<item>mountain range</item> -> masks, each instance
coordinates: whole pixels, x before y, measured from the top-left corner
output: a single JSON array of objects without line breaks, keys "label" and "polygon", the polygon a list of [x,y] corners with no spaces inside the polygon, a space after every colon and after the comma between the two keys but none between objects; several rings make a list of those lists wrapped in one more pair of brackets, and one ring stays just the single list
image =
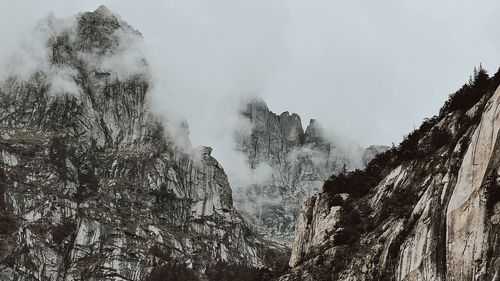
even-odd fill
[{"label": "mountain range", "polygon": [[327,132],[317,120],[311,120],[304,131],[300,115],[287,113],[274,114],[260,98],[249,98],[239,114],[249,125],[249,131],[234,130],[235,149],[244,155],[250,170],[267,170],[264,180],[248,185],[232,186],[221,164],[214,158],[210,146],[192,147],[186,122],[169,127],[152,109],[152,70],[137,46],[143,39],[140,33],[103,5],[93,12],[83,12],[67,20],[50,16],[38,22],[37,37],[44,47],[28,57],[37,61],[29,67],[19,67],[0,82],[0,280],[242,280],[307,280],[500,280],[500,95],[500,71],[490,77],[482,67],[475,71],[470,81],[449,98],[436,116],[427,119],[396,147],[375,146],[365,148]]}]

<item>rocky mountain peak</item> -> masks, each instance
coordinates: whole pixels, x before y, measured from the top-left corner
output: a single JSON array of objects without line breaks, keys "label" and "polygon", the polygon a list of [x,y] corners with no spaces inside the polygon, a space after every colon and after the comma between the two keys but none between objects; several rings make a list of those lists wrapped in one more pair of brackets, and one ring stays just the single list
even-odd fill
[{"label": "rocky mountain peak", "polygon": [[257,169],[261,167],[270,167],[272,171],[271,177],[262,184],[236,188],[241,191],[235,194],[236,207],[243,212],[247,220],[251,222],[257,230],[272,239],[281,243],[290,244],[293,227],[301,203],[320,188],[323,181],[331,175],[340,172],[345,166],[349,169],[358,168],[358,160],[353,158],[351,154],[336,148],[332,140],[326,137],[322,128],[316,120],[312,119],[304,133],[300,115],[286,111],[278,115],[270,110],[262,99],[256,98],[248,103],[242,114],[251,124],[251,132],[247,135],[237,139],[238,149],[247,156],[250,167]]},{"label": "rocky mountain peak", "polygon": [[246,110],[243,110],[243,112],[250,112],[252,111],[252,107],[256,112],[256,110],[263,111],[268,111],[269,109],[267,105],[264,100],[260,97],[256,96],[250,96],[252,97],[248,97],[245,101],[243,101],[245,104]]},{"label": "rocky mountain peak", "polygon": [[105,5],[101,5],[92,13],[97,14],[98,14],[104,17],[107,16],[113,16],[113,14]]},{"label": "rocky mountain peak", "polygon": [[307,132],[307,129],[311,129],[311,130],[315,128],[320,127],[319,122],[315,119],[310,119],[309,124],[306,129]]},{"label": "rocky mountain peak", "polygon": [[249,229],[233,206],[232,191],[225,173],[207,146],[195,151],[190,148],[188,125],[181,123],[174,132],[168,131],[158,117],[151,112],[149,102],[149,70],[142,54],[134,46],[141,37],[132,28],[102,7],[94,11],[77,15],[77,22],[50,29],[49,36],[41,36],[47,44],[50,58],[40,57],[45,63],[33,74],[19,75],[0,82],[0,274],[0,280],[146,280],[150,274],[171,268],[180,268],[200,274],[218,262],[260,267],[266,264],[265,257],[273,247]]},{"label": "rocky mountain peak", "polygon": [[286,128],[287,140],[296,145],[300,145],[302,143],[303,139],[304,132],[301,119],[299,115],[295,113],[290,114],[288,111],[286,111],[279,115],[279,120],[283,128]]},{"label": "rocky mountain peak", "polygon": [[[87,76],[92,75],[102,78],[126,80],[132,76],[142,76],[143,80],[148,80],[149,70],[145,58],[141,51],[141,46],[143,39],[140,33],[111,12],[106,7],[102,6],[93,12],[84,12],[71,19],[61,19],[49,18],[45,20],[46,29],[41,31],[46,33],[47,38],[42,38],[49,49],[47,53],[51,55],[47,61],[58,68],[51,72],[55,80],[63,80],[67,84],[71,83],[72,78],[78,74]],[[47,72],[47,68],[39,70]]]},{"label": "rocky mountain peak", "polygon": [[[127,32],[132,32],[133,30],[128,24],[120,20],[114,15],[105,6],[101,6],[93,12],[86,12],[80,15],[77,21],[78,46],[80,50],[89,51],[95,51],[102,54],[116,50],[120,42],[119,34],[115,33],[119,30]],[[139,33],[135,31],[135,35],[139,35]]]},{"label": "rocky mountain peak", "polygon": [[310,144],[314,146],[320,146],[325,144],[325,141],[324,130],[320,124],[316,119],[311,119],[305,131],[305,136],[304,141],[306,144]]}]

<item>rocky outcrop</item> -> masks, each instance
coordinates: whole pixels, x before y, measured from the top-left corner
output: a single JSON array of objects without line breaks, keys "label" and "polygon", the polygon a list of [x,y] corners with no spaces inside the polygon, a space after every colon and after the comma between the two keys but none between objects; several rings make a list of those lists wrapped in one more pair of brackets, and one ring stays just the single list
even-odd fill
[{"label": "rocky outcrop", "polygon": [[328,201],[320,195],[317,197],[310,197],[303,205],[295,226],[294,239],[292,246],[293,252],[289,263],[291,267],[298,265],[302,259],[304,259],[309,250],[319,246],[333,231],[339,218],[339,212],[341,208],[338,206],[334,206],[330,207]]},{"label": "rocky outcrop", "polygon": [[302,144],[304,137],[304,132],[300,118],[296,113],[291,114],[287,112],[277,115],[270,111],[267,106],[262,100],[255,98],[248,103],[246,108],[241,114],[250,121],[252,126],[251,135],[238,139],[239,148],[246,153],[251,167],[254,168],[259,164],[265,162],[279,162],[285,158],[288,153],[298,146]]},{"label": "rocky outcrop", "polygon": [[[391,150],[372,161],[364,172],[352,173],[346,178],[337,177],[326,183],[324,190],[304,203],[295,227],[295,235],[290,262],[293,269],[280,280],[496,280],[500,277],[500,248],[499,244],[500,222],[500,204],[498,198],[500,184],[500,88],[495,93],[481,92],[483,98],[467,111],[455,110],[426,121],[421,128],[398,147]],[[357,195],[350,191],[360,187],[363,182],[376,183],[365,192]],[[497,75],[489,80],[496,87],[498,83]],[[341,192],[347,192],[354,195],[347,195]]]},{"label": "rocky outcrop", "polygon": [[[290,244],[293,233],[293,227],[302,202],[318,190],[326,178],[342,169],[345,163],[349,163],[348,155],[344,158],[335,152],[336,146],[324,136],[324,132],[316,120],[312,120],[304,132],[300,116],[294,113],[284,112],[278,115],[269,110],[265,102],[257,98],[252,98],[241,113],[249,122],[251,126],[250,133],[237,136],[238,150],[246,154],[250,168],[257,169],[264,167],[271,170],[269,178],[261,183],[248,186],[236,187],[235,205],[244,215],[247,221],[251,222],[257,231],[269,238],[284,244]],[[350,169],[357,166],[349,165]]]},{"label": "rocky outcrop", "polygon": [[[149,110],[149,81],[146,62],[143,57],[136,58],[136,49],[131,44],[142,39],[140,34],[102,6],[94,12],[83,13],[63,24],[57,18],[49,18],[42,22],[45,33],[47,50],[46,64],[27,77],[14,75],[4,81],[0,91],[0,280],[145,280],[152,269],[174,261],[200,273],[208,264],[219,261],[257,266],[264,266],[264,256],[269,247],[247,227],[233,207],[232,192],[223,169],[211,155],[211,148],[192,149],[187,138],[187,125],[181,125],[178,133],[185,139],[181,148]],[[127,63],[127,68],[120,68],[120,63]]]},{"label": "rocky outcrop", "polygon": [[247,104],[241,114],[250,122],[251,128],[250,133],[237,136],[238,149],[246,155],[251,168],[256,169],[264,167],[271,170],[270,177],[262,183],[255,184],[248,186],[238,186],[235,198],[236,207],[245,215],[246,220],[250,222],[258,232],[277,242],[290,245],[293,235],[294,224],[299,213],[300,207],[304,200],[319,190],[325,180],[333,174],[362,167],[362,156],[366,161],[384,150],[384,146],[373,146],[365,151],[355,143],[349,143],[349,147],[345,147],[327,137],[324,130],[316,120],[312,119],[304,132],[300,116],[294,113],[284,112],[279,115],[273,113],[261,99],[253,98]]},{"label": "rocky outcrop", "polygon": [[[500,89],[486,105],[480,123],[474,132],[458,173],[456,183],[451,193],[446,214],[446,260],[447,278],[454,280],[480,279],[490,273],[500,278],[499,234],[498,221],[495,229],[488,222],[486,203],[486,190],[484,186],[487,182],[489,176],[496,180],[500,175]],[[488,236],[493,236],[496,248],[490,247]],[[488,272],[488,262],[498,267],[493,271]],[[488,251],[497,252],[493,257],[489,256]]]}]

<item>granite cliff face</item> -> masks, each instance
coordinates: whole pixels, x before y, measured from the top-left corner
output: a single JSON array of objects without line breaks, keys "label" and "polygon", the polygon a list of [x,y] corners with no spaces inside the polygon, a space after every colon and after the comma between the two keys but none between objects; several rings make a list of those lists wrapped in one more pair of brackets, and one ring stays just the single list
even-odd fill
[{"label": "granite cliff face", "polygon": [[363,167],[363,161],[371,159],[378,153],[384,150],[384,146],[379,146],[375,149],[365,150],[354,143],[350,143],[348,148],[338,145],[329,138],[316,120],[312,119],[304,131],[300,116],[294,113],[284,112],[278,115],[269,110],[265,102],[257,98],[252,98],[241,113],[251,125],[250,133],[237,136],[238,149],[246,155],[251,168],[255,169],[264,167],[270,169],[270,177],[264,183],[241,187],[236,187],[237,192],[235,198],[237,208],[243,212],[246,218],[257,231],[269,238],[284,244],[290,244],[293,236],[294,224],[303,201],[318,191],[324,181],[330,176],[344,170],[350,170]]},{"label": "granite cliff face", "polygon": [[427,120],[398,147],[381,154],[369,163],[366,170],[333,177],[325,183],[321,192],[307,200],[303,205],[296,224],[290,265],[294,268],[280,280],[500,280],[500,133],[500,88],[494,92],[500,81],[499,73],[489,79],[483,71],[477,74],[473,83],[465,86],[447,102],[440,115]]},{"label": "granite cliff face", "polygon": [[231,189],[223,169],[211,155],[211,148],[191,149],[184,124],[174,138],[149,111],[149,80],[147,63],[138,51],[130,46],[142,39],[140,34],[105,8],[101,7],[94,12],[83,13],[70,20],[61,20],[51,17],[40,23],[47,49],[42,66],[27,77],[12,75],[0,86],[0,280],[145,280],[152,269],[174,261],[199,272],[215,261],[262,266],[269,245],[254,235],[234,209]]}]

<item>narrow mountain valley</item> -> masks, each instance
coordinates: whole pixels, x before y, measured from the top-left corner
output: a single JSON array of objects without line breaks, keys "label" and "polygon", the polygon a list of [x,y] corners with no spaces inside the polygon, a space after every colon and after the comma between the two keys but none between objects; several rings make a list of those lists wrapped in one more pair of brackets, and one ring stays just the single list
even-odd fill
[{"label": "narrow mountain valley", "polygon": [[52,15],[39,21],[33,40],[41,41],[27,49],[43,48],[23,56],[31,67],[19,67],[0,82],[0,280],[13,281],[77,280],[156,281],[216,281],[437,280],[500,280],[500,71],[490,76],[482,66],[475,70],[469,82],[450,96],[436,116],[426,119],[397,146],[374,145],[364,148],[354,142],[331,136],[316,119],[311,119],[305,130],[300,116],[293,112],[273,113],[261,98],[250,98],[238,114],[250,126],[248,131],[234,130],[235,149],[243,155],[251,171],[267,170],[266,176],[257,184],[231,186],[223,166],[212,155],[212,147],[192,147],[187,123],[169,124],[154,109],[152,67],[139,46],[144,39],[142,34],[104,6],[92,12],[83,12],[69,18],[58,18]]}]

